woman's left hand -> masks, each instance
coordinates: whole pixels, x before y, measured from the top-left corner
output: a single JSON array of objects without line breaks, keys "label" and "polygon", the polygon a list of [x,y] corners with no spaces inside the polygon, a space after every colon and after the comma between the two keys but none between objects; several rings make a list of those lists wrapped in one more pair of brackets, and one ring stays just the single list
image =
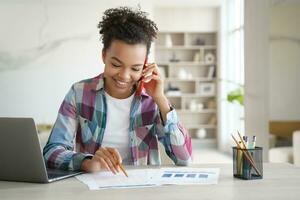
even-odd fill
[{"label": "woman's left hand", "polygon": [[164,97],[164,85],[163,80],[161,77],[157,64],[153,63],[149,63],[145,65],[147,66],[146,67],[143,71],[144,81],[144,87],[148,95],[149,94],[155,101],[155,99],[159,99],[162,97]]},{"label": "woman's left hand", "polygon": [[166,122],[167,118],[167,114],[171,109],[169,105],[169,103],[165,95],[164,94],[164,82],[159,71],[158,66],[154,63],[150,63],[152,64],[147,64],[145,69],[143,70],[144,82],[144,87],[147,93],[151,96],[158,106],[162,117],[163,123]]}]

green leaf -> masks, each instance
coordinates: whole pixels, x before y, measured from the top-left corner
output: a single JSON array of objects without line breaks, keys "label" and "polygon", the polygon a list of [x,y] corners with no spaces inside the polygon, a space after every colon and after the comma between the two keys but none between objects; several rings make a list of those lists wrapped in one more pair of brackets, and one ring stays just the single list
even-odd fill
[{"label": "green leaf", "polygon": [[232,91],[227,94],[227,100],[232,103],[235,101],[236,101],[241,105],[243,106],[244,104],[244,93],[242,89],[240,88],[238,88]]}]

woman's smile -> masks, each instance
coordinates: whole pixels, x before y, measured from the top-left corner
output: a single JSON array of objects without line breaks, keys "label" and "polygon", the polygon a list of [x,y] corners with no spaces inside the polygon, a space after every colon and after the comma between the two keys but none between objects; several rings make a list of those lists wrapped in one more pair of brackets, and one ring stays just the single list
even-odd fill
[{"label": "woman's smile", "polygon": [[129,87],[131,85],[130,82],[131,81],[125,81],[119,80],[115,78],[111,78],[114,80],[116,86],[121,89],[125,89]]}]

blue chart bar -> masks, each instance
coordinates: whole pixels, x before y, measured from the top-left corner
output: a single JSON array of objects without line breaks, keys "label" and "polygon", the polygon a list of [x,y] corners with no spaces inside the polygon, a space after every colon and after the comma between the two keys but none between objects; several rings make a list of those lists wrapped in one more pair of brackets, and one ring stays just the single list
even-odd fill
[{"label": "blue chart bar", "polygon": [[206,174],[199,174],[199,178],[208,178],[208,175]]},{"label": "blue chart bar", "polygon": [[184,174],[175,174],[174,178],[175,177],[184,177]]},{"label": "blue chart bar", "polygon": [[186,177],[189,178],[195,178],[196,176],[196,174],[187,174]]},{"label": "blue chart bar", "polygon": [[173,178],[171,177],[178,178],[199,178],[206,179],[208,178],[208,174],[198,173],[182,173],[174,172],[176,173],[169,172],[167,173],[165,173],[161,176],[164,178]]},{"label": "blue chart bar", "polygon": [[167,173],[169,174],[163,174],[162,178],[163,177],[171,177],[173,175],[171,174]]}]

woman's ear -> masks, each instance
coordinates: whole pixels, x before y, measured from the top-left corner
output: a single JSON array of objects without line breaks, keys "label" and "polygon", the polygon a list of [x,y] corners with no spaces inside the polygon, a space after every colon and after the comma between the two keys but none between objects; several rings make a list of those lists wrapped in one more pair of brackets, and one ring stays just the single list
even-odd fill
[{"label": "woman's ear", "polygon": [[106,53],[104,49],[102,51],[102,60],[105,65],[105,63]]}]

